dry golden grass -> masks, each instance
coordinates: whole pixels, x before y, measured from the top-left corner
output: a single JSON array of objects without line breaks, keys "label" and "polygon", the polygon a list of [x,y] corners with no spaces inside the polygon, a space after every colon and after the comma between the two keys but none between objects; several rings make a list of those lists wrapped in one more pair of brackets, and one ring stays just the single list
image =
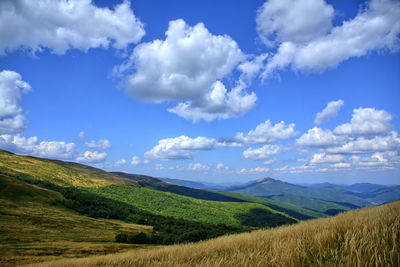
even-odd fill
[{"label": "dry golden grass", "polygon": [[192,244],[178,245],[154,249],[132,251],[118,254],[50,262],[39,264],[46,267],[55,266],[400,266],[400,201],[381,206],[352,211],[330,218],[314,220],[268,230],[261,230],[239,235],[226,236],[212,240]]},{"label": "dry golden grass", "polygon": [[13,174],[18,173],[28,175],[38,180],[45,181],[61,186],[95,187],[105,186],[112,184],[122,184],[137,185],[137,182],[119,177],[110,173],[91,167],[75,163],[56,160],[51,160],[13,154],[0,149],[0,172],[4,174]]}]

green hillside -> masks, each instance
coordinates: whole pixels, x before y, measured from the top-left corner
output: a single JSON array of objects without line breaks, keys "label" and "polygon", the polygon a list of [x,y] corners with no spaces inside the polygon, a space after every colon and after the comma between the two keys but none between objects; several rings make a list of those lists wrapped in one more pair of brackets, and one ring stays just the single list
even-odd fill
[{"label": "green hillside", "polygon": [[127,223],[117,220],[96,219],[81,215],[58,204],[66,199],[59,193],[23,182],[17,179],[0,174],[0,265],[4,266],[22,263],[48,260],[62,256],[73,257],[79,257],[91,255],[118,252],[138,247],[134,245],[113,243],[117,233],[136,234],[140,232],[150,233],[153,227]]},{"label": "green hillside", "polygon": [[139,185],[153,188],[157,190],[174,193],[194,198],[206,200],[220,201],[231,202],[243,202],[242,200],[235,198],[216,193],[211,191],[198,189],[184,186],[177,185],[169,182],[166,182],[160,179],[148,176],[142,175],[130,174],[119,172],[112,172],[112,174],[137,182]]},{"label": "green hillside", "polygon": [[293,195],[291,194],[279,194],[281,195],[276,195],[269,197],[272,199],[281,202],[289,203],[321,213],[329,215],[335,215],[341,212],[350,210],[349,208],[335,203],[331,202],[324,201],[307,197]]},{"label": "green hillside", "polygon": [[[192,198],[207,200],[235,202],[246,202],[257,203],[268,207],[275,211],[279,211],[299,220],[303,220],[315,218],[326,217],[326,214],[303,208],[288,203],[275,201],[264,197],[256,197],[238,193],[223,191],[204,190],[186,187],[168,183],[160,179],[152,177],[141,175],[130,174],[114,172],[113,174],[136,181],[140,185],[163,191],[191,197]],[[338,205],[332,205],[331,208],[334,208]],[[344,206],[343,209],[347,209]]]},{"label": "green hillside", "polygon": [[278,212],[260,204],[244,202],[227,202],[202,200],[184,196],[173,193],[160,191],[147,187],[132,187],[120,185],[112,185],[108,186],[86,189],[91,193],[128,204],[153,213],[172,217],[209,223],[222,223],[230,225],[239,225],[259,227],[270,227],[280,225],[286,223],[295,222],[295,220],[284,213]]},{"label": "green hillside", "polygon": [[[2,151],[0,151],[0,173],[16,177],[23,181],[44,186],[51,189],[72,187],[81,190],[85,190],[93,195],[121,202],[144,211],[165,216],[200,222],[261,227],[270,227],[297,221],[286,214],[271,209],[262,205],[251,203],[207,201],[163,191],[148,187],[150,181],[159,188],[174,189],[178,186],[166,186],[169,184],[152,177],[133,175],[137,180],[118,174],[110,173],[94,168],[79,164],[60,161],[21,156]],[[196,194],[201,194],[207,197],[214,196],[225,201],[231,198],[206,191],[198,190]],[[192,188],[180,192],[193,192]],[[159,185],[154,182],[160,181]]]}]

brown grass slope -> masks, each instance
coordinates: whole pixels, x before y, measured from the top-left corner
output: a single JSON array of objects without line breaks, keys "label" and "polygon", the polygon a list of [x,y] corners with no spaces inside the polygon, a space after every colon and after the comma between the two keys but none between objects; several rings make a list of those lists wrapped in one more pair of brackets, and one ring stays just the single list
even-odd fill
[{"label": "brown grass slope", "polygon": [[44,263],[40,266],[181,266],[400,266],[400,201],[377,207],[370,207],[341,214],[335,217],[314,220],[268,230],[261,230],[244,234],[220,237],[216,239],[193,244],[177,245],[162,248],[136,251],[104,256]]}]

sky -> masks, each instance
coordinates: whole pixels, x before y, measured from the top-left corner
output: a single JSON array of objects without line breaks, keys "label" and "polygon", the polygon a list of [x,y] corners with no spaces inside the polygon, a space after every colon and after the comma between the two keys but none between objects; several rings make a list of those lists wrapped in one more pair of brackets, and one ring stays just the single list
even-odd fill
[{"label": "sky", "polygon": [[265,177],[269,177],[295,183],[313,183],[330,182],[342,184],[365,182],[384,184],[400,184],[400,0],[345,1],[330,1],[319,0],[217,1],[140,0],[136,1],[44,0],[2,0],[0,4],[0,148],[19,154],[78,162],[107,170],[214,183],[241,183]]}]

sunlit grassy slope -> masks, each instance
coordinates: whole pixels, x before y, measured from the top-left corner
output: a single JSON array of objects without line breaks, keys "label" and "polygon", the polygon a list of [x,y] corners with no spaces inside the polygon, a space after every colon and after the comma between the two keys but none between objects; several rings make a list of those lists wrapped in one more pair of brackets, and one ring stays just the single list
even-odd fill
[{"label": "sunlit grassy slope", "polygon": [[283,226],[275,229],[254,231],[250,233],[221,237],[216,239],[192,244],[178,245],[156,249],[138,251],[112,255],[81,259],[59,261],[46,263],[40,266],[181,266],[400,266],[400,201],[377,207],[370,207],[359,210],[350,211],[330,218],[312,220],[289,226]]},{"label": "sunlit grassy slope", "polygon": [[[13,178],[0,174],[0,266],[16,263],[20,263],[36,261],[41,261],[65,254],[72,256],[109,253],[128,248],[133,246],[114,243],[115,235],[122,232],[132,234],[140,232],[151,232],[153,227],[134,224],[129,224],[115,220],[95,219],[77,214],[58,205],[54,202],[63,200],[63,196],[56,192],[25,183]],[[88,250],[89,246],[93,249]]]},{"label": "sunlit grassy slope", "polygon": [[136,182],[121,178],[104,171],[84,165],[74,163],[70,163],[56,160],[50,160],[13,154],[3,150],[0,150],[0,173],[4,174],[17,172],[29,176],[33,179],[52,183],[56,185],[63,186],[95,187],[103,186],[111,184],[137,184]]}]

